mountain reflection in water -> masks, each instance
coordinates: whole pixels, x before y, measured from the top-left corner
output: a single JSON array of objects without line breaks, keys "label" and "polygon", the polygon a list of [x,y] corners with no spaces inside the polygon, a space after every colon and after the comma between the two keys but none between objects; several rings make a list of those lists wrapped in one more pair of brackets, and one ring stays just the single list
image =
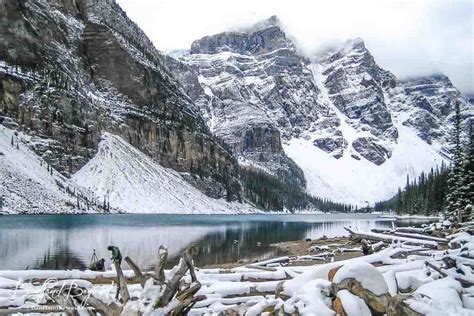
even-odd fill
[{"label": "mountain reflection in water", "polygon": [[242,261],[262,260],[274,256],[281,255],[276,248],[270,247],[270,244],[284,241],[320,238],[324,235],[331,237],[346,235],[345,226],[351,226],[366,230],[377,227],[391,227],[391,222],[384,220],[378,220],[375,216],[347,214],[322,214],[320,215],[140,215],[61,215],[39,216],[3,216],[0,222],[0,269],[84,269],[88,264],[95,248],[99,258],[105,258],[110,265],[110,255],[106,249],[108,245],[118,245],[124,256],[130,256],[141,267],[149,267],[154,263],[159,245],[163,245],[168,248],[171,261],[176,262],[181,252],[191,244],[195,244],[200,251],[195,260],[197,266]]}]

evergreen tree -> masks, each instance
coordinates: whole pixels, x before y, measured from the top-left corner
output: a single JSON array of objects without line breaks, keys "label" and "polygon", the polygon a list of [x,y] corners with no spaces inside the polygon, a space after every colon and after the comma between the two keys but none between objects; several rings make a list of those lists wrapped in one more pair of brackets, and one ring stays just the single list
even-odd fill
[{"label": "evergreen tree", "polygon": [[459,199],[459,206],[462,210],[469,204],[474,204],[474,137],[473,124],[471,120],[469,131],[469,137],[468,141],[466,145],[466,149],[463,155],[463,160],[460,167],[461,171],[459,177],[459,181],[457,191]]},{"label": "evergreen tree", "polygon": [[449,192],[447,196],[447,205],[446,209],[448,213],[452,213],[457,211],[458,209],[462,207],[462,193],[461,188],[463,180],[463,170],[462,166],[463,160],[463,155],[461,138],[462,126],[462,121],[460,105],[459,101],[455,100],[455,111],[454,122],[453,139],[454,151],[452,159],[452,168],[451,172],[449,176],[448,183]]}]

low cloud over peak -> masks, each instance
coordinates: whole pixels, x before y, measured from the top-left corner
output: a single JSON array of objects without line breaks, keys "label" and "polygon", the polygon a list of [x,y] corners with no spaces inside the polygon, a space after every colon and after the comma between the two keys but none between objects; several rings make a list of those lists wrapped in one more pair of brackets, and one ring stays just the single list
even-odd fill
[{"label": "low cloud over peak", "polygon": [[372,53],[379,64],[401,78],[426,75],[434,73],[443,73],[450,77],[454,84],[464,93],[474,93],[474,65],[473,2],[469,0],[444,1],[438,0],[397,1],[393,0],[374,0],[352,1],[344,0],[326,1],[304,0],[297,1],[275,0],[271,2],[260,0],[245,0],[223,3],[217,0],[192,1],[188,0],[117,0],[129,16],[139,24],[159,49],[165,50],[190,47],[193,41],[204,36],[228,30],[233,30],[252,25],[271,16],[276,15],[287,33],[308,54],[314,54],[330,47],[342,45],[348,38],[363,38],[366,46]]}]

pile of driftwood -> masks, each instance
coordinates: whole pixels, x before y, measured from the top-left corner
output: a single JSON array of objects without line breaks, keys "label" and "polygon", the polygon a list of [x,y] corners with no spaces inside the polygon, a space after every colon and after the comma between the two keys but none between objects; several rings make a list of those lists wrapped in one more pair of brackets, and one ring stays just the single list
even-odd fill
[{"label": "pile of driftwood", "polygon": [[[129,256],[123,259],[131,269],[122,271],[121,260],[114,260],[115,271],[96,272],[86,271],[0,271],[0,315],[9,314],[41,312],[37,309],[31,309],[31,304],[36,303],[36,307],[52,306],[69,315],[78,315],[83,307],[88,314],[113,315],[259,315],[265,312],[281,315],[300,315],[318,311],[318,315],[351,315],[349,308],[354,306],[369,313],[393,315],[420,315],[410,303],[436,308],[436,299],[430,300],[423,288],[433,282],[448,280],[460,285],[456,287],[457,294],[464,299],[457,307],[457,311],[465,310],[474,298],[466,289],[472,288],[474,284],[472,250],[474,246],[474,240],[470,234],[462,231],[453,235],[451,228],[434,231],[426,228],[396,228],[366,232],[347,227],[349,234],[361,247],[347,248],[347,243],[331,244],[341,249],[364,252],[365,256],[334,262],[326,262],[332,256],[328,244],[312,247],[305,256],[275,258],[229,269],[199,269],[194,266],[193,259],[197,250],[192,246],[184,252],[178,264],[171,270],[164,269],[168,259],[168,251],[163,246],[158,249],[156,263],[151,271],[142,271]],[[46,277],[60,280],[47,289],[48,299],[36,302],[25,291],[32,287],[40,289]],[[2,297],[15,290],[16,297],[24,295],[23,301],[2,302]],[[2,280],[19,280],[21,285],[15,289],[6,282],[2,288]],[[311,266],[291,265],[305,259],[319,263]],[[64,287],[61,282],[76,283],[75,287]],[[114,279],[114,288],[103,289]],[[385,284],[380,293],[376,291],[381,284]],[[435,288],[448,285],[436,283]],[[43,309],[50,314],[52,309]]]},{"label": "pile of driftwood", "polygon": [[[129,280],[133,283],[139,283],[144,292],[148,288],[155,288],[157,295],[145,302],[145,309],[149,311],[162,310],[160,314],[173,315],[183,315],[198,301],[205,298],[194,295],[202,286],[197,279],[193,262],[193,256],[197,249],[193,246],[187,249],[183,254],[178,264],[174,267],[172,276],[166,281],[164,269],[168,258],[168,250],[161,245],[158,251],[157,260],[153,270],[143,273],[136,263],[129,257],[125,257],[124,260],[134,272],[134,278]],[[138,300],[131,296],[125,275],[121,267],[121,260],[115,260],[114,265],[116,273],[116,301],[104,302],[90,294],[88,290],[75,280],[74,286],[68,286],[67,282],[60,283],[56,286],[47,288],[46,293],[47,300],[53,301],[58,305],[42,309],[25,309],[21,308],[5,310],[0,310],[0,315],[13,314],[19,313],[23,314],[44,312],[48,313],[55,311],[62,312],[68,315],[80,315],[80,311],[86,310],[90,315],[100,314],[110,316],[129,314],[123,310],[131,300]],[[184,278],[188,273],[190,277],[190,282],[185,282]],[[136,314],[143,314],[143,310],[137,307]],[[100,280],[95,280],[104,283],[112,280]],[[36,284],[42,280],[35,280]],[[173,299],[173,305],[169,306]]]}]

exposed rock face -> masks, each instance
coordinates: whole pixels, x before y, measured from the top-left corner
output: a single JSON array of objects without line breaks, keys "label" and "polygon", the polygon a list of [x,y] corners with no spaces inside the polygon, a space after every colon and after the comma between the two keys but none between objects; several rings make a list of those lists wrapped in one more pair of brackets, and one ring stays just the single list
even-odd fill
[{"label": "exposed rock face", "polygon": [[[168,56],[166,63],[192,100],[213,133],[229,145],[241,162],[254,165],[274,174],[287,174],[292,167],[281,163],[289,160],[282,149],[304,170],[310,193],[350,203],[360,203],[388,198],[404,183],[407,174],[414,176],[440,163],[448,150],[446,136],[453,116],[452,101],[462,100],[466,120],[474,115],[447,77],[430,77],[398,82],[394,75],[380,67],[361,39],[350,40],[341,47],[326,52],[319,56],[304,56],[285,33],[277,17],[272,17],[253,26],[238,31],[221,33],[196,40],[188,53],[179,52],[178,59]],[[379,197],[362,195],[346,198],[353,187],[339,182],[338,178],[323,170],[340,168],[353,174],[361,165],[366,166],[367,172],[384,172],[382,167],[404,173],[402,177],[393,181],[393,187],[382,184],[387,192]],[[430,159],[419,163],[407,162],[405,150],[411,146],[422,148],[417,155]],[[413,145],[413,133],[417,134],[421,141],[432,147]],[[368,191],[374,192],[382,183],[374,183]],[[314,163],[309,160],[308,155],[315,156]],[[363,180],[352,181],[358,186]],[[331,157],[329,162],[320,156]],[[307,183],[303,178],[299,183]]]},{"label": "exposed rock face", "polygon": [[325,84],[328,90],[330,98],[334,105],[350,119],[351,124],[361,130],[369,130],[374,136],[383,136],[384,132],[394,127],[391,118],[384,96],[384,88],[395,86],[395,77],[390,73],[380,68],[375,62],[373,57],[366,48],[362,40],[356,39],[357,40],[347,42],[344,47],[331,54],[319,60],[324,67],[323,73],[326,77]]},{"label": "exposed rock face", "polygon": [[378,144],[376,139],[367,137],[358,138],[352,142],[352,146],[361,156],[377,165],[383,164],[386,160],[386,159],[390,158],[391,154],[386,148]]},{"label": "exposed rock face", "polygon": [[344,148],[347,148],[347,141],[343,138],[343,134],[339,130],[335,131],[333,136],[329,136],[320,138],[316,138],[313,142],[314,145],[328,153],[334,153],[333,157],[337,158],[337,159],[342,157]]},{"label": "exposed rock face", "polygon": [[[460,102],[463,118],[466,127],[470,125],[467,122],[474,116],[474,111],[472,106],[467,99],[463,98],[460,93],[452,84],[448,77],[443,75],[433,75],[433,76],[408,79],[400,82],[395,88],[390,90],[389,93],[391,100],[390,106],[393,112],[404,118],[403,125],[407,126],[415,130],[420,138],[430,144],[435,141],[446,145],[449,141],[450,130],[452,123],[455,102]],[[448,151],[447,146],[444,146],[443,150]]]},{"label": "exposed rock face", "polygon": [[[284,155],[281,144],[281,138],[288,139],[299,134],[320,117],[321,109],[318,102],[318,90],[314,83],[312,74],[308,67],[308,61],[298,54],[294,46],[279,26],[277,18],[272,18],[267,21],[251,28],[245,32],[227,32],[203,38],[193,43],[190,54],[183,57],[181,61],[169,58],[167,63],[195,103],[213,132],[227,143],[239,156],[275,173],[281,173],[282,169],[294,168],[289,165],[276,165],[270,162],[275,160],[286,161],[290,159],[278,157]],[[256,161],[250,157],[260,157]],[[297,181],[304,184],[303,178]]]},{"label": "exposed rock face", "polygon": [[32,148],[66,176],[74,173],[95,154],[100,136],[105,130],[119,135],[164,166],[189,174],[190,181],[213,197],[240,198],[237,164],[231,153],[224,149],[209,131],[199,114],[192,109],[192,102],[166,68],[162,56],[143,33],[126,15],[114,1],[78,0],[47,1],[41,0],[13,1],[7,0],[0,4],[1,32],[0,53],[0,107],[3,115],[15,119],[21,129],[33,136]]}]

